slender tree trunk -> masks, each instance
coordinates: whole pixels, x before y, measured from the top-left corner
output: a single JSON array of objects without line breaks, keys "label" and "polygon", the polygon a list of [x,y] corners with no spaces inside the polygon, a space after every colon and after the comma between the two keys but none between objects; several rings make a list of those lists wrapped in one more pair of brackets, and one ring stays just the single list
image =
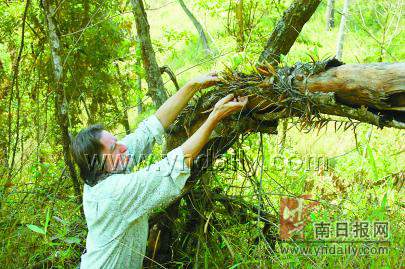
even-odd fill
[{"label": "slender tree trunk", "polygon": [[120,90],[121,100],[121,101],[123,109],[120,113],[118,107],[114,99],[114,105],[118,113],[122,114],[122,118],[121,121],[124,128],[125,128],[126,134],[130,134],[130,132],[131,132],[128,118],[128,114],[127,110],[129,106],[128,101],[127,92],[131,90],[127,83],[127,78],[125,79],[123,78],[118,64],[116,64],[117,71],[119,80],[125,82],[121,84]]},{"label": "slender tree trunk", "polygon": [[141,54],[144,68],[148,85],[148,94],[152,99],[154,103],[155,107],[160,107],[167,98],[167,94],[165,90],[159,67],[156,59],[151,40],[149,31],[150,27],[148,22],[147,17],[142,0],[131,0],[137,30],[137,34],[141,44]]},{"label": "slender tree trunk", "polygon": [[68,128],[69,121],[68,120],[68,103],[63,86],[62,77],[63,79],[63,68],[60,55],[61,55],[60,49],[61,47],[58,35],[56,29],[56,24],[54,20],[54,9],[47,0],[42,0],[42,3],[46,19],[46,23],[48,28],[49,42],[52,57],[54,81],[55,103],[55,109],[56,119],[61,133],[60,138],[63,148],[63,153],[65,164],[68,168],[78,202],[81,203],[81,191],[80,186],[70,152],[70,147],[71,143]]},{"label": "slender tree trunk", "polygon": [[[7,125],[7,121],[0,121],[0,135],[5,138],[0,140],[0,179],[4,176],[8,170],[8,144]],[[0,58],[0,118],[6,118],[6,112],[5,102],[7,94],[7,90],[9,83],[7,79],[3,64]]]},{"label": "slender tree trunk", "polygon": [[321,0],[294,0],[288,9],[284,13],[282,18],[277,23],[264,49],[259,58],[259,63],[267,62],[272,65],[277,65],[280,60],[280,55],[287,55],[290,49],[295,42],[304,25],[310,18],[317,8]]},{"label": "slender tree trunk", "polygon": [[82,28],[85,27],[89,20],[89,11],[90,9],[89,0],[84,0],[83,3],[83,13],[81,25]]},{"label": "slender tree trunk", "polygon": [[200,39],[207,54],[211,53],[211,50],[208,43],[208,39],[207,38],[204,30],[201,24],[200,23],[189,9],[188,9],[183,0],[178,0],[179,3],[184,11],[192,22],[196,29],[199,34]]},{"label": "slender tree trunk", "polygon": [[130,37],[131,41],[135,43],[135,52],[136,61],[135,65],[136,81],[136,87],[137,97],[136,102],[138,116],[142,113],[143,109],[142,99],[141,97],[142,91],[142,87],[141,68],[140,70],[141,64],[141,44],[139,39],[136,34],[133,30],[131,30],[130,35]]},{"label": "slender tree trunk", "polygon": [[328,0],[327,4],[326,15],[326,31],[330,31],[333,27],[334,29],[334,12],[335,0]]},{"label": "slender tree trunk", "polygon": [[[139,95],[137,98],[137,111],[138,115],[142,113],[143,111],[143,106],[142,99]],[[137,79],[138,90],[139,88],[141,91],[142,83],[141,79],[139,76]]]},{"label": "slender tree trunk", "polygon": [[338,37],[336,53],[336,58],[340,60],[342,59],[343,46],[344,40],[344,35],[345,31],[346,21],[348,19],[349,13],[349,4],[350,0],[345,0],[340,25]]},{"label": "slender tree trunk", "polygon": [[138,92],[138,96],[136,101],[137,105],[137,112],[139,116],[143,111],[143,103],[141,95],[142,95],[142,84],[141,71],[139,67],[141,66],[141,56],[137,53],[141,51],[141,44],[139,40],[139,38],[135,37],[137,38],[133,38],[136,40],[136,70],[135,70],[137,77],[137,81],[136,85],[137,85],[136,91]]},{"label": "slender tree trunk", "polygon": [[129,91],[129,88],[126,89],[122,88],[121,89],[121,100],[123,108],[122,114],[122,123],[126,131],[126,134],[130,134],[131,132],[128,116],[128,110],[129,106],[127,94],[127,91]]},{"label": "slender tree trunk", "polygon": [[237,42],[239,51],[243,51],[244,49],[244,7],[243,0],[238,0],[236,4],[235,13],[237,24]]},{"label": "slender tree trunk", "polygon": [[[27,0],[24,11],[22,20],[21,41],[19,49],[18,54],[13,65],[13,77],[11,82],[10,91],[8,122],[9,133],[8,140],[8,156],[11,156],[11,160],[8,166],[8,182],[11,182],[12,171],[14,167],[15,159],[19,137],[20,111],[20,103],[21,101],[19,89],[19,80],[18,82],[19,74],[19,68],[22,54],[24,47],[26,18],[27,18],[28,9],[30,5],[30,0]],[[15,141],[13,148],[11,148],[12,138],[12,126],[11,128],[12,120],[11,116],[12,114],[12,108],[11,104],[14,97],[13,91],[15,86],[16,90],[17,108],[16,126],[16,130],[15,128],[14,132],[16,134]]]},{"label": "slender tree trunk", "polygon": [[280,154],[284,151],[285,145],[285,141],[287,136],[288,120],[289,119],[285,119],[281,120],[281,132],[278,137],[278,153]]},{"label": "slender tree trunk", "polygon": [[86,113],[87,119],[87,125],[93,124],[94,122],[92,114],[90,112],[85,99],[82,95],[80,98],[81,102],[82,100],[83,106],[84,108]]},{"label": "slender tree trunk", "polygon": [[108,98],[111,100],[113,108],[115,112],[120,119],[121,120],[119,120],[123,127],[124,127],[126,135],[131,133],[129,124],[127,116],[127,113],[125,113],[119,109],[118,105],[115,99],[112,95],[111,93],[107,93]]},{"label": "slender tree trunk", "polygon": [[[137,103],[137,112],[139,116],[143,111],[143,103],[141,95],[142,91],[142,81],[141,76],[139,72],[137,72],[137,86],[138,96],[136,101]],[[140,62],[139,63],[140,65]]]}]

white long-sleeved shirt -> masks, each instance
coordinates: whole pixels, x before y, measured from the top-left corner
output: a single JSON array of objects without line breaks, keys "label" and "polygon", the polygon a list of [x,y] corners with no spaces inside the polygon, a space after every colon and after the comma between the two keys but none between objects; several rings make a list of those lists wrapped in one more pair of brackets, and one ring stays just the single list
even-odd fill
[{"label": "white long-sleeved shirt", "polygon": [[[141,268],[146,249],[148,233],[148,214],[153,210],[169,202],[179,195],[186,181],[190,174],[190,170],[184,161],[184,155],[183,150],[179,147],[167,153],[167,157],[158,162],[136,172],[123,174],[113,174],[92,187],[84,184],[83,203],[84,211],[88,228],[88,233],[86,243],[86,253],[82,255],[80,269],[93,268]],[[152,115],[141,123],[134,133],[126,136],[121,142],[127,146],[129,155],[133,158],[131,163],[135,164],[149,153],[154,141],[160,142],[164,131],[162,125],[156,116]]]}]

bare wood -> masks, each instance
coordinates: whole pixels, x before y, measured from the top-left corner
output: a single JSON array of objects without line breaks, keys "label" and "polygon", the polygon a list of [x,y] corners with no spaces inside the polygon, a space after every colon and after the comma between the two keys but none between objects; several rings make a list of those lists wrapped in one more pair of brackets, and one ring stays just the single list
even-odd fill
[{"label": "bare wood", "polygon": [[333,68],[319,74],[310,76],[305,82],[296,80],[295,84],[299,89],[303,91],[307,89],[311,92],[334,92],[337,101],[343,104],[354,106],[362,106],[362,105],[380,110],[394,110],[405,111],[405,63],[375,63],[371,64],[348,64]]},{"label": "bare wood", "polygon": [[[248,93],[260,92],[252,95],[250,107],[258,111],[254,114],[255,118],[263,120],[275,120],[293,116],[311,118],[311,111],[323,114],[340,116],[381,127],[405,128],[405,63],[390,64],[386,63],[344,65],[333,67],[309,76],[306,72],[294,70],[287,80],[293,80],[292,87],[302,93],[294,103],[290,103],[286,100],[293,98],[287,91],[275,91],[274,88],[280,87],[279,82],[272,83],[272,76],[257,84],[258,88],[254,89],[255,85],[249,85]],[[246,89],[240,89],[240,93],[246,91]],[[276,80],[280,80],[279,76]]]},{"label": "bare wood", "polygon": [[192,22],[198,33],[199,33],[200,39],[202,43],[206,53],[209,54],[211,53],[211,50],[208,43],[208,39],[207,38],[204,30],[201,24],[196,18],[194,15],[188,8],[185,4],[183,0],[178,0],[178,1],[181,6],[183,10]]},{"label": "bare wood", "polygon": [[349,0],[345,0],[343,11],[341,19],[338,37],[336,54],[336,58],[340,60],[341,60],[343,51],[344,35],[345,31],[346,21],[348,19],[349,11]]},{"label": "bare wood", "polygon": [[328,31],[334,28],[334,22],[335,0],[328,0],[327,4],[326,17],[326,31]]}]

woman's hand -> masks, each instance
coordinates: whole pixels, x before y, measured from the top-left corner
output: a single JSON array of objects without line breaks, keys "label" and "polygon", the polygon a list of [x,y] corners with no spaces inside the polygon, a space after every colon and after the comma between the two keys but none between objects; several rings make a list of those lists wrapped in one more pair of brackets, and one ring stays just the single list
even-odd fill
[{"label": "woman's hand", "polygon": [[188,83],[192,89],[197,90],[201,90],[215,85],[222,80],[218,77],[218,73],[215,71],[212,72],[208,74],[199,76],[189,81]]},{"label": "woman's hand", "polygon": [[236,112],[241,110],[247,103],[248,102],[248,98],[247,96],[243,97],[234,97],[234,95],[233,94],[229,94],[223,98],[218,101],[215,105],[213,110],[210,114],[210,117],[214,118],[215,120],[219,121],[228,116]]}]

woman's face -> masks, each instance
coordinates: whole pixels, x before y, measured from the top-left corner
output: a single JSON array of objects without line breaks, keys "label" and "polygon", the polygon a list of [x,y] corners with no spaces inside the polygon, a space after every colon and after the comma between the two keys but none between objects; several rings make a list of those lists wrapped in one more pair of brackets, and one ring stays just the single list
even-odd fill
[{"label": "woman's face", "polygon": [[100,142],[103,146],[102,152],[103,156],[103,161],[105,161],[105,169],[109,172],[114,172],[121,171],[125,170],[128,164],[129,158],[127,154],[127,147],[123,144],[117,142],[117,138],[113,135],[107,131],[103,130],[100,138]]}]

